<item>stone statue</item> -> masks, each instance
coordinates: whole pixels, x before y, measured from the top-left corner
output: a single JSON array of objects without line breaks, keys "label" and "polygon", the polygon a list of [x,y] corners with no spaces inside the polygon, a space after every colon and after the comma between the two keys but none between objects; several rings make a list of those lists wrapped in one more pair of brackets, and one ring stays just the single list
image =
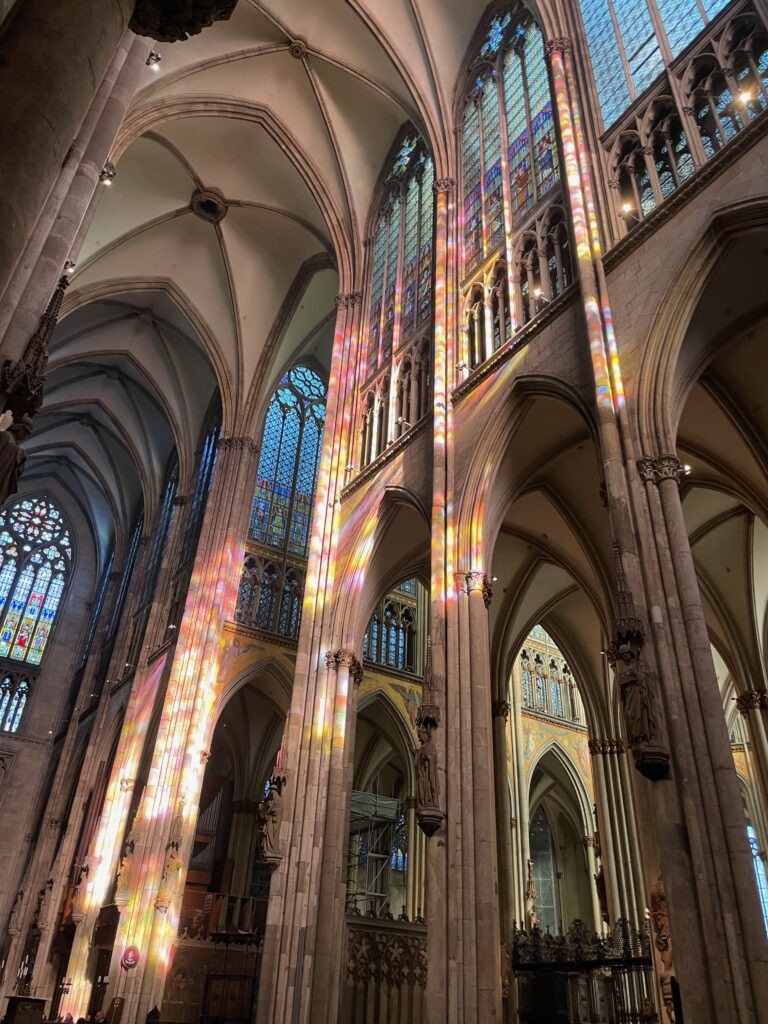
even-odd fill
[{"label": "stone statue", "polygon": [[629,645],[622,645],[618,650],[619,666],[619,686],[626,719],[630,748],[653,743],[656,737],[657,729],[645,675],[639,668],[634,652]]},{"label": "stone statue", "polygon": [[654,933],[654,942],[660,964],[659,978],[661,993],[668,1024],[676,1024],[673,989],[673,980],[675,976],[668,911],[664,885],[660,872],[651,893],[650,900],[651,919]]},{"label": "stone statue", "polygon": [[502,942],[500,946],[501,966],[502,994],[502,999],[509,999],[512,976],[512,956],[510,948],[506,942]]},{"label": "stone statue", "polygon": [[272,780],[268,796],[262,803],[262,813],[264,821],[263,832],[263,849],[264,857],[268,862],[281,859],[281,853],[279,839],[279,833],[282,820],[283,810],[282,806],[283,798],[281,790],[283,786],[276,780]]},{"label": "stone statue", "polygon": [[126,898],[128,893],[128,888],[134,859],[135,849],[138,838],[138,833],[135,829],[131,829],[126,839],[118,873],[117,883],[116,899]]},{"label": "stone statue", "polygon": [[437,756],[431,729],[426,725],[422,724],[417,729],[420,747],[416,755],[416,784],[418,804],[420,808],[439,808],[439,782],[437,768]]},{"label": "stone statue", "polygon": [[9,918],[8,927],[8,935],[15,936],[19,934],[21,925],[21,915],[23,903],[24,893],[21,888],[17,893],[13,907]]},{"label": "stone statue", "polygon": [[597,873],[594,877],[602,921],[607,925],[609,920],[606,885],[603,866],[601,865]]},{"label": "stone statue", "polygon": [[31,433],[32,425],[31,419],[26,416],[22,417],[19,423],[14,423],[13,412],[5,411],[0,416],[0,503],[4,503],[7,499],[17,491],[18,481],[26,461],[26,453],[21,446],[22,441]]}]

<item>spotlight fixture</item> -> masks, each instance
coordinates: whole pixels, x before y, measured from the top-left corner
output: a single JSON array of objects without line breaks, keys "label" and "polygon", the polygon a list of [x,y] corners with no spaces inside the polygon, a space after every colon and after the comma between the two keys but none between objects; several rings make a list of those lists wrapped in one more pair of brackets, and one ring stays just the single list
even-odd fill
[{"label": "spotlight fixture", "polygon": [[633,216],[635,212],[635,209],[632,203],[626,201],[622,203],[621,210],[622,216],[627,217]]},{"label": "spotlight fixture", "polygon": [[147,58],[145,64],[154,72],[158,72],[160,69],[159,65],[162,58],[160,54],[153,50],[151,50]]},{"label": "spotlight fixture", "polygon": [[692,470],[692,466],[689,464],[685,463],[682,467],[683,472],[685,476],[687,476],[691,474]]},{"label": "spotlight fixture", "polygon": [[399,416],[396,420],[397,425],[403,426],[409,429],[411,425],[403,416]]},{"label": "spotlight fixture", "polygon": [[491,578],[491,581],[494,582],[494,583],[498,581],[498,577],[495,575],[494,574]]},{"label": "spotlight fixture", "polygon": [[115,177],[116,171],[115,165],[108,160],[104,165],[99,175],[99,181],[104,185],[109,187],[112,183],[112,179]]},{"label": "spotlight fixture", "polygon": [[74,272],[76,265],[74,261],[70,259],[66,259],[64,266],[64,275],[71,276]]},{"label": "spotlight fixture", "polygon": [[465,370],[467,368],[467,364],[466,362],[462,360],[456,364],[456,367],[460,372]]},{"label": "spotlight fixture", "polygon": [[751,101],[752,97],[752,93],[750,89],[742,89],[738,94],[738,100],[742,105],[746,105]]},{"label": "spotlight fixture", "polygon": [[169,624],[167,628],[169,632],[170,631],[174,631],[177,630],[177,626],[174,624]]}]

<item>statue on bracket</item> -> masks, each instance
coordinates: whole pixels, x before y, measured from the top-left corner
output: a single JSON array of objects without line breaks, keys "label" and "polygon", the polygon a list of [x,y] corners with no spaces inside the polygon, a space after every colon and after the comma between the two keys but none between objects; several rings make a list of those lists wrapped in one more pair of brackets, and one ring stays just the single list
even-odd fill
[{"label": "statue on bracket", "polygon": [[415,764],[417,807],[417,820],[422,831],[429,837],[435,833],[443,822],[444,815],[440,807],[440,787],[439,783],[437,750],[433,735],[439,724],[440,714],[435,698],[432,668],[432,646],[431,637],[427,637],[427,654],[421,704],[416,714],[415,723],[420,746],[415,754]]}]

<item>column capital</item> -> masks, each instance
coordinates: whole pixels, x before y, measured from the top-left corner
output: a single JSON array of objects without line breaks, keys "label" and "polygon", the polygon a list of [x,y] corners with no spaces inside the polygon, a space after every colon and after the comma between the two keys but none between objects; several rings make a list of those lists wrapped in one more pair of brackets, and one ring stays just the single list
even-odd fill
[{"label": "column capital", "polygon": [[588,740],[588,747],[590,754],[595,755],[600,754],[607,755],[624,753],[624,745],[623,740],[616,738],[596,738]]},{"label": "column capital", "polygon": [[468,594],[478,591],[482,592],[485,605],[489,608],[493,594],[493,579],[481,570],[470,570],[465,572],[458,572],[454,574],[455,586],[458,593],[464,592]]},{"label": "column capital", "polygon": [[545,46],[545,51],[546,55],[551,57],[555,53],[565,54],[564,53],[573,51],[573,43],[569,36],[561,36],[546,41]]},{"label": "column capital", "polygon": [[227,437],[221,437],[218,442],[218,449],[225,451],[243,451],[255,454],[258,452],[258,446],[255,440],[248,436],[229,436]]},{"label": "column capital", "polygon": [[662,481],[672,479],[680,483],[685,474],[685,469],[676,454],[664,453],[657,456],[649,456],[641,458],[637,462],[638,473],[643,481],[653,483],[657,485]]},{"label": "column capital", "polygon": [[357,686],[362,681],[363,671],[363,666],[352,650],[348,649],[340,649],[336,651],[328,651],[326,655],[326,664],[329,670],[344,667],[348,669],[350,677]]},{"label": "column capital", "polygon": [[336,295],[334,301],[336,309],[338,310],[342,308],[346,309],[358,304],[362,301],[362,292],[357,291],[346,293],[340,293]]},{"label": "column capital", "polygon": [[768,692],[762,691],[748,691],[739,695],[736,699],[736,705],[740,713],[744,716],[748,716],[749,711],[759,709],[768,710]]},{"label": "column capital", "polygon": [[436,179],[433,183],[433,189],[436,194],[452,192],[456,190],[456,179],[451,177]]},{"label": "column capital", "polygon": [[505,700],[497,700],[492,703],[492,714],[494,718],[499,717],[503,717],[505,721],[508,720],[511,708],[509,702]]}]

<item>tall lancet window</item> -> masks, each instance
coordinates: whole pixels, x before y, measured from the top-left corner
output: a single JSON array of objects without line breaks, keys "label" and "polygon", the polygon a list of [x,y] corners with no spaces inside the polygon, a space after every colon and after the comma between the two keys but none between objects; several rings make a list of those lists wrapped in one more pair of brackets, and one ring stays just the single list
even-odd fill
[{"label": "tall lancet window", "polygon": [[261,442],[256,487],[250,515],[249,542],[242,571],[235,618],[243,625],[293,638],[298,635],[312,515],[322,444],[325,416],[326,385],[316,371],[300,364],[284,374],[269,403]]},{"label": "tall lancet window", "polygon": [[[493,18],[467,67],[466,97],[461,126],[461,175],[463,284],[457,383],[511,340],[566,288],[572,277],[562,200],[553,101],[542,33],[528,10],[520,4]],[[554,246],[550,228],[556,221],[562,225]]]},{"label": "tall lancet window", "polygon": [[[46,498],[26,498],[15,502],[0,513],[0,628],[0,657],[35,665],[40,663],[61,602],[71,565],[72,546],[62,513],[53,502]],[[26,688],[22,700],[26,701]]]},{"label": "tall lancet window", "polygon": [[468,274],[482,261],[502,246],[505,230],[509,231],[559,180],[559,169],[554,128],[553,106],[541,32],[523,6],[494,19],[471,69],[469,95],[462,120],[462,146],[464,271]]},{"label": "tall lancet window", "polygon": [[666,64],[675,59],[706,27],[713,18],[728,5],[728,0],[645,0],[581,0],[581,8],[604,125],[607,129],[663,71]]},{"label": "tall lancet window", "polygon": [[432,280],[434,219],[434,163],[414,130],[410,129],[402,136],[386,169],[381,196],[374,220],[374,231],[369,248],[369,276],[370,286],[364,342],[363,393],[360,405],[359,462],[364,465],[376,458],[397,438],[426,413],[430,378],[429,348],[422,343],[429,336],[432,311]]}]

